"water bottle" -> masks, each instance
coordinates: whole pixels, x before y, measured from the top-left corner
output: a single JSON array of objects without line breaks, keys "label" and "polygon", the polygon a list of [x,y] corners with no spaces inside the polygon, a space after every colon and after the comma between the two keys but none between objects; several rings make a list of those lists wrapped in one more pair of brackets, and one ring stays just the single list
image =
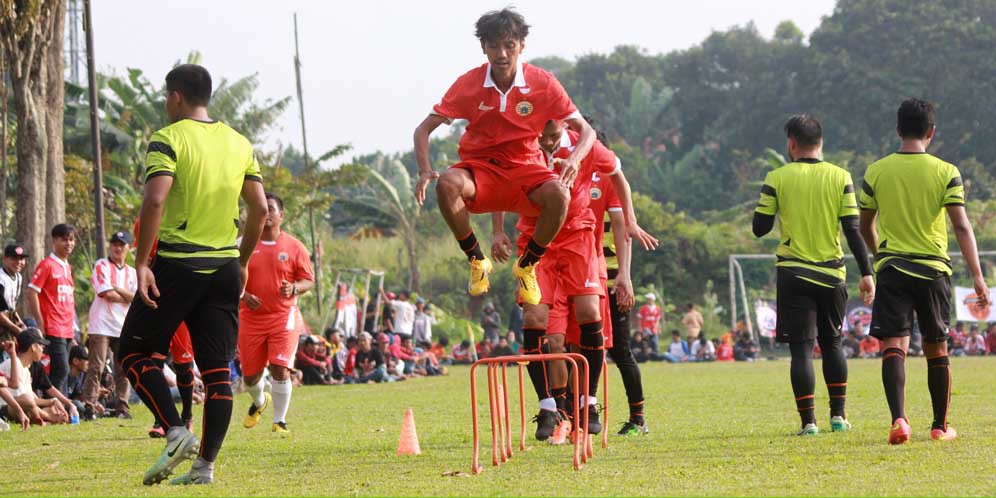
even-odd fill
[{"label": "water bottle", "polygon": [[70,418],[70,424],[75,425],[79,424],[80,422],[79,416],[77,415],[71,415]]}]

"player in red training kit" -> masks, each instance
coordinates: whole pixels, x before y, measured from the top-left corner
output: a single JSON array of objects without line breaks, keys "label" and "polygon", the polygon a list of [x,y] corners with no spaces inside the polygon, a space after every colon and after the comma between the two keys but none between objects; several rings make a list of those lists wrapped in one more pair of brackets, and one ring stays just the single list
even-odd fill
[{"label": "player in red training kit", "polygon": [[[656,246],[657,241],[637,225],[629,194],[629,188],[615,155],[597,141],[590,154],[582,161],[577,178],[571,189],[571,200],[564,225],[550,246],[549,254],[538,269],[538,280],[542,295],[540,305],[524,304],[523,350],[528,354],[539,354],[544,334],[551,353],[565,353],[567,343],[576,346],[588,361],[589,398],[585,401],[589,414],[588,432],[595,435],[602,430],[595,404],[595,394],[604,359],[601,301],[605,294],[601,280],[594,233],[597,223],[589,207],[591,180],[595,174],[609,176],[622,192],[627,221],[627,234],[637,238],[648,249]],[[536,439],[544,440],[553,435],[560,421],[568,418],[560,414],[566,409],[568,373],[564,361],[534,362],[528,368],[540,402],[540,411],[537,417]],[[550,120],[538,141],[554,168],[560,165],[559,159],[571,153],[578,140],[577,134],[564,128],[561,122]],[[503,229],[503,213],[494,213],[493,220],[495,242],[492,252],[496,260],[502,261],[508,258],[511,244]],[[524,251],[536,225],[535,218],[522,215],[516,227],[520,231],[519,250]],[[575,336],[568,333],[568,322],[573,308],[573,317],[579,325]],[[554,443],[562,442],[567,431],[557,431]]]},{"label": "player in red training kit", "polygon": [[[470,214],[509,211],[536,218],[536,229],[513,271],[519,283],[519,297],[528,304],[539,304],[541,297],[536,277],[536,265],[564,222],[569,200],[568,188],[574,182],[581,160],[589,153],[596,136],[560,84],[550,73],[519,60],[529,28],[521,14],[505,9],[484,14],[476,23],[476,35],[489,62],[460,76],[414,132],[414,145],[420,174],[414,194],[420,205],[424,202],[427,185],[434,179],[439,178],[436,190],[440,211],[470,262],[469,294],[476,296],[487,292],[492,262],[484,256],[470,225]],[[466,118],[468,124],[459,146],[460,161],[441,174],[432,170],[429,154],[429,136],[439,125]],[[536,139],[550,120],[564,121],[579,134],[575,149],[565,158],[559,159],[561,167],[559,175],[548,168]]]}]

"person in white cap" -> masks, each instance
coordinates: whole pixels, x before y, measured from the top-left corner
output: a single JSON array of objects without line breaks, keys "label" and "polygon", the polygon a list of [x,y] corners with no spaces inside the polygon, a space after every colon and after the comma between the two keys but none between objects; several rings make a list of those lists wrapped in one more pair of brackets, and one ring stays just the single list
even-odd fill
[{"label": "person in white cap", "polygon": [[662,314],[660,309],[656,303],[656,295],[652,292],[645,295],[647,302],[639,310],[637,315],[640,322],[640,328],[644,335],[650,338],[652,349],[654,353],[658,353],[659,341],[659,331]]}]

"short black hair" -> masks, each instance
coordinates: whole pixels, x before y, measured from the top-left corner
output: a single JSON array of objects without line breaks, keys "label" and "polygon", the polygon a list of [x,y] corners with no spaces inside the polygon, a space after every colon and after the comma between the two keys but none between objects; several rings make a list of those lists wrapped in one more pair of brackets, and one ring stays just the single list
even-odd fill
[{"label": "short black hair", "polygon": [[806,147],[810,147],[818,145],[822,139],[822,127],[820,122],[810,114],[803,113],[792,116],[785,124],[784,129],[787,137],[795,139],[799,145]]},{"label": "short black hair", "polygon": [[930,102],[915,98],[910,98],[902,102],[897,112],[897,128],[901,137],[905,139],[916,139],[925,138],[930,131],[935,125],[935,108]]},{"label": "short black hair", "polygon": [[507,37],[511,37],[519,41],[523,41],[528,35],[530,26],[525,21],[524,17],[517,12],[509,8],[506,8],[498,11],[491,11],[486,13],[479,18],[475,25],[475,35],[482,43],[492,41],[499,41]]},{"label": "short black hair", "polygon": [[680,337],[681,335],[679,331],[677,330],[672,330],[671,335],[674,337]]},{"label": "short black hair", "polygon": [[77,230],[73,226],[68,224],[62,223],[54,226],[51,231],[51,238],[68,238],[71,236],[75,236]]},{"label": "short black hair", "polygon": [[281,212],[285,211],[284,210],[284,204],[282,200],[278,195],[268,191],[265,195],[265,199],[269,200],[271,199],[275,201],[277,205]]},{"label": "short black hair", "polygon": [[208,106],[212,92],[212,83],[210,74],[204,67],[194,64],[182,64],[172,69],[166,76],[166,87],[168,92],[177,91],[188,101],[193,105]]}]

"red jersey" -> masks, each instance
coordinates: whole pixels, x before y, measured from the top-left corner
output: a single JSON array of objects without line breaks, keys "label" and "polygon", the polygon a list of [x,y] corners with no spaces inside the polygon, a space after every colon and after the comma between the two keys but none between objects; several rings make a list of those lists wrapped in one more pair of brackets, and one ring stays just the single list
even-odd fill
[{"label": "red jersey", "polygon": [[72,270],[68,263],[51,253],[38,264],[32,277],[29,287],[38,293],[39,303],[46,335],[57,338],[72,339],[74,335],[75,303]]},{"label": "red jersey", "polygon": [[261,307],[251,311],[243,301],[240,305],[240,334],[266,334],[296,329],[298,313],[296,305],[297,297],[284,298],[280,295],[279,288],[282,281],[294,282],[314,279],[312,268],[307,250],[301,242],[283,231],[275,241],[260,241],[250,259],[248,268],[249,276],[245,292],[256,295],[261,300]]},{"label": "red jersey", "polygon": [[552,74],[535,66],[519,63],[512,87],[503,95],[491,77],[490,64],[484,64],[460,76],[452,85],[432,112],[449,120],[460,119],[468,120],[468,124],[459,144],[459,155],[462,160],[474,159],[498,161],[496,165],[505,168],[526,164],[543,164],[543,155],[538,145],[538,138],[549,120],[562,120],[580,114],[564,89]]},{"label": "red jersey", "polygon": [[[576,179],[571,188],[571,198],[563,226],[551,245],[556,245],[562,234],[566,236],[567,232],[582,229],[592,228],[596,226],[596,218],[589,208],[590,202],[590,189],[593,177],[597,174],[604,176],[614,174],[619,166],[615,154],[597,140],[588,155],[581,161]],[[565,159],[572,153],[580,136],[572,130],[565,130],[561,140],[560,149],[550,157]],[[537,217],[520,216],[517,228],[520,233],[533,234]]]},{"label": "red jersey", "polygon": [[609,227],[609,221],[606,215],[607,211],[622,211],[622,204],[620,199],[610,178],[597,172],[592,175],[589,191],[590,200],[589,205],[596,221],[603,220],[603,229],[595,232],[596,242],[597,254],[602,257],[604,245],[603,241],[606,234],[610,232]]},{"label": "red jersey", "polygon": [[638,317],[640,321],[640,326],[641,330],[650,330],[654,335],[658,334],[658,328],[661,315],[661,311],[659,307],[655,305],[644,304],[638,311]]}]

